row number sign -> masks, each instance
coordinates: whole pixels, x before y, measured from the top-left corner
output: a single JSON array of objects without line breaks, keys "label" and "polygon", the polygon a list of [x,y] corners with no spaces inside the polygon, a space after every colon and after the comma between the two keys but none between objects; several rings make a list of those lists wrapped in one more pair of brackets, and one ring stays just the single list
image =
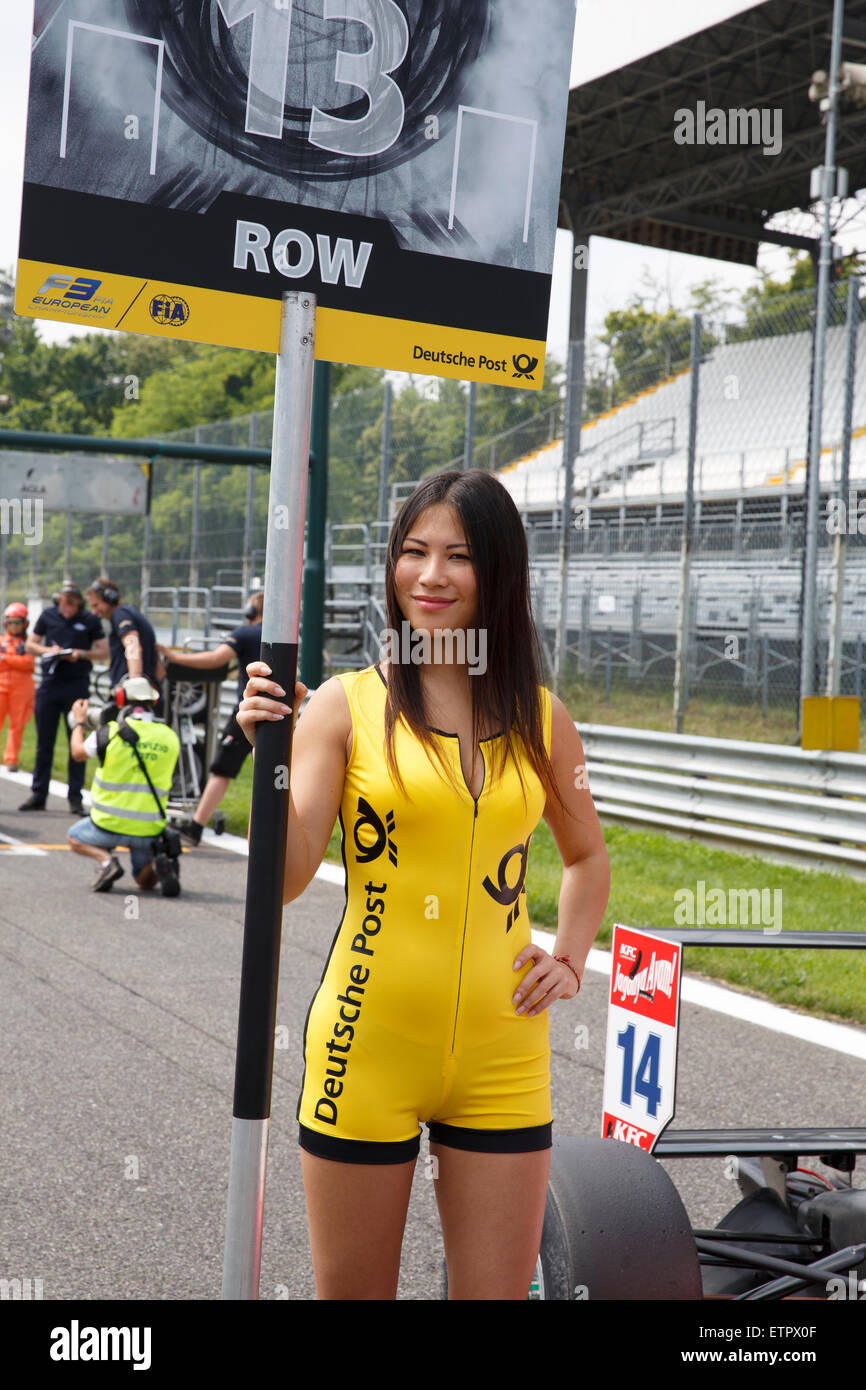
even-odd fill
[{"label": "row number sign", "polygon": [[277,352],[281,297],[286,289],[310,290],[318,299],[316,354],[322,359],[530,388],[542,386],[575,12],[575,0],[313,0],[36,0],[16,309],[20,315]]},{"label": "row number sign", "polygon": [[682,947],[678,944],[618,924],[614,926],[611,983],[606,1046],[602,1135],[630,1143],[650,1153],[675,1112],[677,1053]]}]

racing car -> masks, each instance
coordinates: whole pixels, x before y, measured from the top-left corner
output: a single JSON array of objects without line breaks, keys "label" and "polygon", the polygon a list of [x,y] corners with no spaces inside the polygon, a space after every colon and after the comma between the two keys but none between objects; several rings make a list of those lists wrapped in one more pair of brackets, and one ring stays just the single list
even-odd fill
[{"label": "racing car", "polygon": [[[866,1190],[851,1185],[858,1154],[866,1153],[866,1128],[809,1128],[669,1130],[674,1109],[681,959],[683,947],[866,949],[866,932],[786,932],[774,937],[757,930],[689,928],[639,930],[614,927],[602,1137],[562,1137],[554,1140],[540,1252],[529,1298],[551,1300],[698,1300],[712,1298],[749,1301],[801,1298],[866,1298]],[[673,1179],[658,1160],[723,1156],[742,1196],[713,1229],[693,1229]],[[830,1177],[800,1164],[807,1155],[817,1155]],[[664,967],[666,949],[678,968],[674,975]],[[624,1028],[619,1012],[625,1004],[631,1009]]]}]

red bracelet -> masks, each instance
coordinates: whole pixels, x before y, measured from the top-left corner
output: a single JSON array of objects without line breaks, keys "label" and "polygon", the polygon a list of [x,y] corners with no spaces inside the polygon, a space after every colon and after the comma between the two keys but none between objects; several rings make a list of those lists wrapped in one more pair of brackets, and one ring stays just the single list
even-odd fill
[{"label": "red bracelet", "polygon": [[569,969],[571,969],[576,978],[579,992],[581,985],[581,980],[569,956],[555,955],[554,959],[567,965]]}]

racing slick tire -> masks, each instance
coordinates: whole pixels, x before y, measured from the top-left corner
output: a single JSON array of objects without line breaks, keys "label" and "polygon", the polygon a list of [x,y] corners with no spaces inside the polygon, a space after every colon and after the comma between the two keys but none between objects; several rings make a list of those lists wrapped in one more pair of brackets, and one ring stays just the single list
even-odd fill
[{"label": "racing slick tire", "polygon": [[[673,1182],[657,1160],[636,1147],[618,1141],[580,1136],[554,1138],[539,1259],[527,1298],[568,1301],[695,1301],[703,1298],[699,1260],[688,1216]],[[447,1270],[443,1260],[441,1295],[447,1299]]]},{"label": "racing slick tire", "polygon": [[688,1215],[673,1182],[658,1160],[632,1145],[613,1140],[580,1136],[554,1139],[541,1246],[538,1297],[556,1300],[689,1301],[702,1299],[700,1265]]}]

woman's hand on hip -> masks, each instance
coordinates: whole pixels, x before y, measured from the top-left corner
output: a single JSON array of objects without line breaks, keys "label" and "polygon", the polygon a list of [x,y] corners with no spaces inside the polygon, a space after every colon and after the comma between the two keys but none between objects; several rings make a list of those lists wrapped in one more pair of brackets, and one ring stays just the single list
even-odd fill
[{"label": "woman's hand on hip", "polygon": [[537,945],[531,944],[523,949],[515,959],[513,969],[520,970],[532,959],[535,963],[520,982],[513,996],[516,1013],[530,1017],[549,1007],[555,1000],[573,998],[579,991],[579,982],[573,970]]}]

